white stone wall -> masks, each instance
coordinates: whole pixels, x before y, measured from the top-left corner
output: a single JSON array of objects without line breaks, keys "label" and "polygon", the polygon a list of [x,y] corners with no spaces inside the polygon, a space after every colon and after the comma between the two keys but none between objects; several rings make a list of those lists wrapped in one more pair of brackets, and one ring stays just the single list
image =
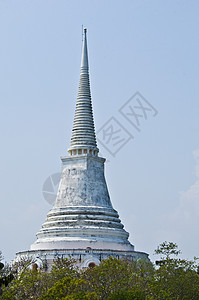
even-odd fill
[{"label": "white stone wall", "polygon": [[108,191],[106,183],[104,176],[104,159],[98,157],[80,156],[75,157],[70,157],[63,159],[63,167],[61,179],[57,197],[54,208],[72,206],[92,206],[107,207],[112,208]]},{"label": "white stone wall", "polygon": [[81,156],[62,158],[63,168],[57,197],[54,206],[47,216],[47,219],[38,233],[36,242],[31,247],[32,250],[45,249],[77,249],[89,247],[96,249],[109,249],[116,250],[133,251],[134,247],[128,240],[129,234],[125,231],[117,213],[113,208],[110,199],[104,175],[104,165],[105,159],[92,156]]}]

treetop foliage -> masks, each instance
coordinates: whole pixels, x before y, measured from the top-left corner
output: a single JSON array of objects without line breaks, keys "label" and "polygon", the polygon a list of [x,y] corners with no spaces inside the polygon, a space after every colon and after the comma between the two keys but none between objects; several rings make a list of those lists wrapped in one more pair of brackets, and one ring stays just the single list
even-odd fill
[{"label": "treetop foliage", "polygon": [[197,260],[190,261],[181,259],[177,257],[180,252],[176,244],[164,242],[154,252],[160,256],[158,267],[146,259],[139,259],[130,261],[118,259],[111,257],[109,259],[102,261],[100,265],[81,271],[76,268],[74,260],[58,258],[49,273],[39,270],[27,268],[28,262],[24,260],[24,268],[22,260],[18,266],[11,266],[10,274],[14,274],[14,279],[6,286],[2,284],[3,293],[0,300],[20,300],[24,299],[43,300],[55,300],[59,299],[64,300],[81,299],[98,300],[102,299],[113,300],[131,300],[129,299],[141,300],[188,299],[199,300],[199,278]]},{"label": "treetop foliage", "polygon": [[173,255],[178,256],[181,252],[180,250],[176,250],[178,249],[178,245],[175,243],[171,242],[167,243],[166,241],[164,242],[158,246],[156,250],[155,249],[155,254],[160,254],[164,256],[162,257],[161,255],[161,259],[169,259],[171,255]]}]

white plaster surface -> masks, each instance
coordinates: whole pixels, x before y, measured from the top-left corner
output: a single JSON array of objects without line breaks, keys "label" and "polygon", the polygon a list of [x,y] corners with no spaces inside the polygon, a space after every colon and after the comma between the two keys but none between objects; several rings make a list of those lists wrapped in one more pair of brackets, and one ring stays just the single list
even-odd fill
[{"label": "white plaster surface", "polygon": [[47,219],[42,226],[41,230],[37,233],[37,241],[31,246],[31,250],[46,249],[80,249],[89,247],[96,249],[129,250],[134,251],[134,246],[129,243],[128,238],[129,234],[124,229],[117,212],[113,208],[110,199],[104,175],[104,165],[105,159],[86,155],[82,156],[62,158],[63,168],[57,197],[54,206],[47,215]]}]

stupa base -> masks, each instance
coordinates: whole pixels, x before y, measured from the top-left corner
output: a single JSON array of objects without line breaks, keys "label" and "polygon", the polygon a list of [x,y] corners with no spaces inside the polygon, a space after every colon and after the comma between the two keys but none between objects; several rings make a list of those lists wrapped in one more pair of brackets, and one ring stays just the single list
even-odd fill
[{"label": "stupa base", "polygon": [[95,265],[99,265],[101,261],[109,258],[110,257],[114,257],[118,259],[136,260],[137,259],[149,259],[147,253],[136,251],[126,251],[106,249],[93,249],[90,247],[83,249],[51,249],[53,250],[48,249],[23,251],[16,254],[16,260],[24,257],[28,257],[32,259],[32,263],[37,264],[38,268],[48,272],[50,271],[54,261],[58,258],[64,258],[73,259],[76,266],[80,269],[82,269],[90,267],[94,267]]}]

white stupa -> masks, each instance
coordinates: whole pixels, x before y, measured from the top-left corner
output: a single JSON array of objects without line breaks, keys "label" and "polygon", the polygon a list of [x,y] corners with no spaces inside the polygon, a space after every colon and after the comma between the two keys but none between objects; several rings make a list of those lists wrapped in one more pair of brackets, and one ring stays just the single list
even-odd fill
[{"label": "white stupa", "polygon": [[142,257],[148,257],[148,254],[135,251],[133,246],[128,240],[129,235],[124,229],[117,212],[113,207],[111,203],[104,175],[104,167],[105,159],[98,156],[99,151],[97,147],[94,124],[90,88],[86,29],[84,29],[84,35],[81,64],[80,81],[70,147],[68,151],[70,156],[62,157],[62,173],[56,200],[53,207],[49,212],[46,220],[37,234],[37,239],[31,246],[30,250],[17,253],[17,256],[26,255],[32,255],[38,264],[48,266],[57,257],[70,257],[75,259],[81,268],[92,266],[99,264],[102,259],[106,259],[110,256],[121,258],[125,256],[131,259]]}]

